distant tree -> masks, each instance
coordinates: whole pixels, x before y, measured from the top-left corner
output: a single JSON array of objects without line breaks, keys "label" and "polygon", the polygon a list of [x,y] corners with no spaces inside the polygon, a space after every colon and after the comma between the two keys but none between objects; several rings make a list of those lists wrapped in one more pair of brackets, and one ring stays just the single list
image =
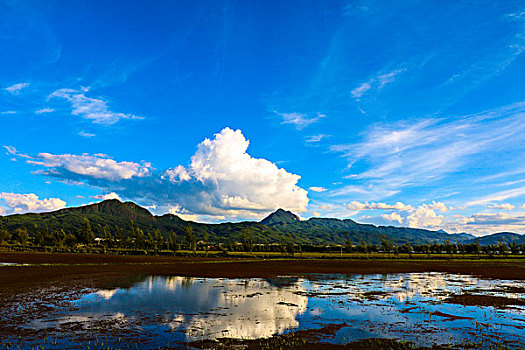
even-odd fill
[{"label": "distant tree", "polygon": [[464,256],[466,251],[465,247],[461,242],[457,242],[456,245],[459,252],[461,254]]},{"label": "distant tree", "polygon": [[447,253],[452,256],[452,255],[456,250],[456,249],[455,245],[450,242],[449,240],[445,240],[444,244],[444,248]]},{"label": "distant tree", "polygon": [[106,245],[106,247],[112,247],[114,243],[114,239],[109,227],[107,226],[109,225],[105,225],[103,228],[103,238]]},{"label": "distant tree", "polygon": [[12,239],[24,246],[27,245],[29,235],[28,237],[28,234],[27,229],[24,227],[20,227],[16,229],[15,229],[13,234]]},{"label": "distant tree", "polygon": [[430,258],[431,250],[431,245],[427,243],[428,244],[423,245],[423,252],[426,253],[428,258]]},{"label": "distant tree", "polygon": [[185,233],[184,238],[184,242],[187,249],[192,250],[194,253],[196,250],[196,237],[194,233],[193,227],[189,225],[188,224],[185,228],[184,233]]},{"label": "distant tree", "polygon": [[160,232],[160,229],[154,229],[153,234],[154,241],[154,245],[153,245],[155,253],[159,253],[158,252],[161,248],[162,240],[162,236]]},{"label": "distant tree", "polygon": [[385,236],[380,236],[381,244],[381,249],[385,254],[385,251],[388,255],[389,258],[390,256],[390,254],[393,250],[393,243],[392,245],[391,241],[387,240]]},{"label": "distant tree", "polygon": [[481,251],[481,246],[478,240],[476,238],[475,243],[474,251],[475,253],[478,257],[479,258],[481,254],[482,250]]},{"label": "distant tree", "polygon": [[352,242],[352,241],[349,236],[349,233],[347,232],[345,232],[345,251],[349,253],[352,252],[353,247]]},{"label": "distant tree", "polygon": [[293,257],[295,253],[295,246],[293,238],[291,234],[292,233],[288,233],[286,245],[286,249],[288,253],[289,254]]},{"label": "distant tree", "polygon": [[409,258],[412,258],[412,253],[413,249],[409,242],[408,242],[404,244],[400,247],[400,249],[403,253],[407,253],[409,256]]},{"label": "distant tree", "polygon": [[54,246],[54,239],[52,235],[50,233],[47,225],[43,225],[37,232],[34,238],[35,244],[39,246]]},{"label": "distant tree", "polygon": [[360,244],[360,251],[362,251],[367,257],[368,253],[368,245],[366,241],[362,238],[361,237]]},{"label": "distant tree", "polygon": [[95,237],[94,233],[92,231],[89,219],[88,218],[84,218],[84,226],[82,229],[81,235],[82,239],[82,242],[89,246],[93,244]]},{"label": "distant tree", "polygon": [[135,244],[134,244],[136,249],[144,249],[145,247],[145,242],[146,238],[143,231],[140,228],[136,227],[138,228],[134,228],[135,236]]},{"label": "distant tree", "polygon": [[62,229],[58,231],[54,231],[52,235],[52,246],[57,247],[63,247],[64,242],[66,237],[66,234],[63,229]]},{"label": "distant tree", "polygon": [[234,252],[236,249],[236,245],[234,241],[230,239],[227,242],[227,246],[229,251],[232,252]]},{"label": "distant tree", "polygon": [[397,242],[394,244],[393,245],[393,251],[396,257],[400,256],[399,255],[399,246]]},{"label": "distant tree", "polygon": [[71,248],[76,248],[77,243],[78,243],[77,239],[74,234],[70,233],[66,234],[64,242],[66,246],[70,247]]},{"label": "distant tree", "polygon": [[12,235],[4,228],[2,228],[4,227],[0,228],[0,243],[5,243],[10,240]]},{"label": "distant tree", "polygon": [[286,237],[283,232],[283,234],[280,235],[279,248],[282,253],[285,253],[286,251]]},{"label": "distant tree", "polygon": [[499,239],[498,244],[498,248],[497,248],[499,253],[502,254],[508,254],[509,249],[508,248],[507,244],[501,239]]},{"label": "distant tree", "polygon": [[168,238],[168,250],[171,250],[175,252],[177,249],[177,244],[178,244],[177,240],[177,236],[175,232],[171,231]]},{"label": "distant tree", "polygon": [[206,255],[208,254],[209,246],[209,236],[208,231],[205,231],[204,238],[205,249]]},{"label": "distant tree", "polygon": [[243,244],[243,248],[245,252],[252,253],[253,251],[254,243],[253,245],[252,235],[250,230],[247,226],[244,231],[242,236]]}]

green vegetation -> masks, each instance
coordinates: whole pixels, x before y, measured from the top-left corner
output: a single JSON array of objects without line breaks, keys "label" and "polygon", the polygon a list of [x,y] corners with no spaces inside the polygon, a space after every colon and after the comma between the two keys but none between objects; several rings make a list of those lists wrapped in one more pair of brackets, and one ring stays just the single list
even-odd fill
[{"label": "green vegetation", "polygon": [[[358,257],[443,257],[515,256],[525,253],[525,241],[521,235],[506,233],[497,234],[477,240],[472,236],[465,234],[450,235],[445,232],[416,229],[359,224],[351,220],[316,218],[303,221],[290,212],[278,210],[260,222],[250,222],[207,224],[185,221],[174,215],[154,216],[147,210],[130,202],[122,203],[116,200],[108,200],[96,204],[75,208],[69,208],[49,213],[14,215],[0,217],[0,246],[15,250],[26,250],[136,254],[153,254],[164,255],[179,252],[183,254],[231,254],[264,255]],[[497,237],[496,243],[482,244],[479,241],[492,242]]]}]

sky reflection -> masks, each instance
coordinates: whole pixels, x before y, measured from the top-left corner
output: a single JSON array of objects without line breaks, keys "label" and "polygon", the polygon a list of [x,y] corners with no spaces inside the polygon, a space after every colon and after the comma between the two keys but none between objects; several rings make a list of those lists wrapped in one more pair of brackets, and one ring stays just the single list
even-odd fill
[{"label": "sky reflection", "polygon": [[340,343],[371,337],[385,337],[413,341],[419,345],[429,346],[435,344],[463,344],[467,342],[490,343],[500,338],[512,345],[523,346],[522,334],[525,328],[525,306],[513,306],[497,309],[493,307],[463,306],[448,303],[447,298],[455,294],[471,293],[491,296],[503,296],[524,301],[524,293],[507,291],[507,287],[525,287],[523,281],[486,280],[470,276],[435,273],[413,273],[407,274],[335,276],[320,275],[307,278],[247,279],[194,278],[180,277],[145,277],[127,288],[103,289],[83,295],[72,303],[71,307],[60,309],[45,319],[34,319],[30,326],[60,335],[71,329],[89,329],[92,334],[131,334],[149,339],[151,347],[167,345],[171,342],[183,342],[224,337],[250,339],[264,338],[292,330],[318,328],[330,324],[347,324],[335,336],[326,338],[327,342]]}]

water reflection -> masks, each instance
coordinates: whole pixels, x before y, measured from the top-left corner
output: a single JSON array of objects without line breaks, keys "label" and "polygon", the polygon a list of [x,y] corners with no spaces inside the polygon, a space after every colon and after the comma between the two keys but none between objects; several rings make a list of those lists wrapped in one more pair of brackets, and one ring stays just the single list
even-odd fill
[{"label": "water reflection", "polygon": [[[78,308],[76,316],[82,315],[97,320],[115,318],[115,314],[122,315],[130,321],[136,321],[138,314],[155,315],[160,324],[166,325],[171,330],[186,333],[186,340],[195,340],[205,338],[226,337],[252,339],[270,336],[288,329],[298,327],[297,315],[305,312],[307,308],[308,298],[295,292],[302,291],[303,280],[299,280],[284,288],[275,288],[269,281],[257,279],[245,280],[217,279],[204,279],[181,277],[150,277],[128,289],[99,290],[95,293],[87,295],[75,303]],[[63,323],[72,322],[68,316],[57,321]]]},{"label": "water reflection", "polygon": [[471,276],[434,273],[413,273],[411,274],[332,276],[323,275],[308,278],[246,279],[193,278],[181,277],[146,277],[127,288],[105,289],[83,295],[68,308],[59,309],[45,318],[35,318],[29,326],[33,329],[46,329],[59,335],[75,329],[89,330],[93,334],[107,334],[121,330],[126,334],[134,334],[151,340],[150,347],[163,346],[173,341],[182,342],[226,337],[249,339],[268,337],[295,329],[319,328],[325,324],[348,324],[326,341],[336,343],[371,337],[387,337],[414,341],[417,345],[429,346],[435,344],[457,344],[469,342],[489,342],[500,339],[517,346],[524,346],[523,333],[525,329],[525,306],[513,306],[505,308],[454,305],[447,302],[450,295],[468,292],[485,295],[504,296],[524,301],[525,294],[508,292],[508,287],[525,288],[524,281],[505,281],[480,279]]}]

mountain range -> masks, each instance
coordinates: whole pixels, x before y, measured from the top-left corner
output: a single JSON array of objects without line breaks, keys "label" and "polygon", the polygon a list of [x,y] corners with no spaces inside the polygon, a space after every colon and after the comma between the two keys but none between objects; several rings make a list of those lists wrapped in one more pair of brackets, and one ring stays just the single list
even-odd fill
[{"label": "mountain range", "polygon": [[51,212],[16,214],[0,217],[0,225],[13,232],[17,227],[25,227],[31,237],[40,228],[45,227],[50,231],[63,229],[66,233],[80,230],[85,224],[85,218],[89,220],[93,232],[99,237],[103,236],[102,231],[105,225],[112,233],[119,232],[127,235],[132,231],[132,227],[140,229],[147,233],[157,229],[163,236],[173,232],[181,237],[188,226],[192,227],[198,239],[202,239],[207,235],[210,242],[240,241],[248,229],[254,243],[277,243],[290,238],[296,243],[321,245],[330,244],[345,244],[349,239],[354,245],[364,240],[369,244],[379,244],[382,237],[401,244],[405,243],[418,244],[449,241],[453,242],[472,243],[477,239],[482,244],[497,244],[500,238],[509,243],[514,242],[521,243],[525,239],[524,235],[507,232],[498,233],[478,238],[468,233],[450,234],[442,230],[436,231],[423,229],[388,226],[377,226],[370,224],[360,224],[350,219],[320,218],[301,219],[290,211],[279,209],[259,222],[251,221],[210,224],[187,221],[173,214],[155,216],[146,209],[131,202],[121,202],[115,198],[94,204],[63,209]]}]

